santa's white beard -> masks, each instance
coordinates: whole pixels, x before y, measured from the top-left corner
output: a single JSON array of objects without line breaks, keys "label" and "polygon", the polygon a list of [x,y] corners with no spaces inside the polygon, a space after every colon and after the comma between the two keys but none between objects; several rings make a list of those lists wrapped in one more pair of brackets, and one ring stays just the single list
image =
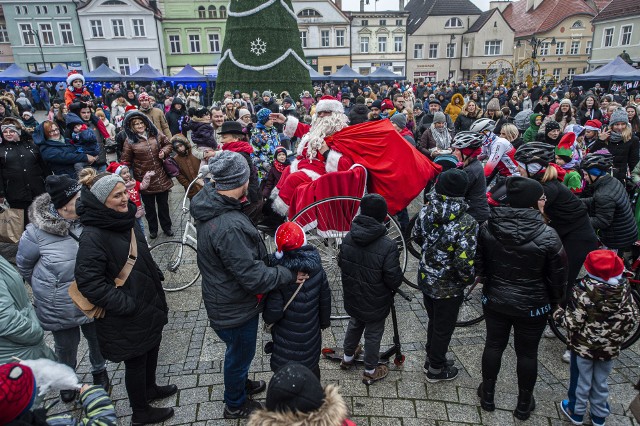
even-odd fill
[{"label": "santa's white beard", "polygon": [[317,152],[321,147],[324,141],[325,137],[330,136],[348,126],[348,119],[345,114],[333,112],[331,115],[325,117],[321,117],[317,114],[314,115],[309,133],[303,136],[303,137],[297,151],[298,155],[302,155],[303,150],[307,148],[307,156],[309,159],[313,159],[317,158]]}]

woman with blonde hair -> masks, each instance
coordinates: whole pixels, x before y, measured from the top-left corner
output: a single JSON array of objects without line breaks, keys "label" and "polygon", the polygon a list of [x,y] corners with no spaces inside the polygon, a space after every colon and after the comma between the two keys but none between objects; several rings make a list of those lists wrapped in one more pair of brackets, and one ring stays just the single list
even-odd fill
[{"label": "woman with blonde hair", "polygon": [[457,118],[454,124],[455,133],[462,131],[468,131],[474,121],[475,121],[483,116],[483,110],[479,106],[476,101],[471,99],[464,105]]},{"label": "woman with blonde hair", "polygon": [[520,137],[520,133],[517,127],[514,124],[508,123],[503,125],[500,131],[499,135],[504,138],[508,140],[512,144],[514,148],[518,149],[524,142]]}]

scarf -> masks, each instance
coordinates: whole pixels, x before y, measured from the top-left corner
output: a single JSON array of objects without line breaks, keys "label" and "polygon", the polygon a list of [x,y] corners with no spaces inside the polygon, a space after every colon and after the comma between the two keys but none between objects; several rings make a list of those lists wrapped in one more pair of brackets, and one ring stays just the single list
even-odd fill
[{"label": "scarf", "polygon": [[277,171],[282,173],[287,166],[288,165],[287,163],[289,162],[281,163],[280,161],[276,160],[273,163],[273,165]]},{"label": "scarf", "polygon": [[79,221],[85,226],[91,226],[116,232],[130,231],[135,225],[137,208],[133,202],[129,201],[128,206],[128,210],[125,214],[109,208],[102,204],[86,186],[81,191],[81,197],[77,203],[76,211],[80,218]]},{"label": "scarf", "polygon": [[609,139],[610,142],[614,143],[618,143],[622,141],[622,134],[614,131],[611,131]]},{"label": "scarf", "polygon": [[431,133],[436,143],[436,147],[440,150],[445,150],[450,148],[451,138],[447,128],[445,126],[440,129],[437,128],[433,122],[430,126]]},{"label": "scarf", "polygon": [[153,105],[149,104],[151,105],[147,108],[142,108],[140,105],[139,110],[139,111],[143,112],[147,112],[152,110],[153,106]]},{"label": "scarf", "polygon": [[233,141],[231,142],[227,142],[222,145],[222,149],[239,153],[244,152],[249,154],[253,154],[253,147],[248,142],[242,141]]}]

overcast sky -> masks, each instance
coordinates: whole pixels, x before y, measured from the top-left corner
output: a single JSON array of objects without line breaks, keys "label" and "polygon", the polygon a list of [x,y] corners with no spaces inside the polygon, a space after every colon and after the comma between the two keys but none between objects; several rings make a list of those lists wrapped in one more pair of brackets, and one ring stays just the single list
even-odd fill
[{"label": "overcast sky", "polygon": [[[373,0],[369,0],[369,5],[365,5],[365,11],[382,10],[398,10],[399,4],[399,0],[379,0],[376,2]],[[359,10],[360,0],[343,0],[343,10],[357,11]],[[489,0],[470,0],[483,11],[488,10],[489,6]],[[405,4],[407,4],[409,0],[405,0]]]}]

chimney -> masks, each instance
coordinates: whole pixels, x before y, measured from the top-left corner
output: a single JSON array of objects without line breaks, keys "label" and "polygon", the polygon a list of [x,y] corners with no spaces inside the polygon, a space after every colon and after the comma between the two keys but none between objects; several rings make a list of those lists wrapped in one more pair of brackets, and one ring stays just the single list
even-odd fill
[{"label": "chimney", "polygon": [[342,10],[342,0],[334,0],[335,4],[338,9]]},{"label": "chimney", "polygon": [[360,12],[364,12],[365,2],[365,0],[360,0]]},{"label": "chimney", "polygon": [[405,5],[405,4],[404,0],[399,0],[399,11],[404,11]]}]

